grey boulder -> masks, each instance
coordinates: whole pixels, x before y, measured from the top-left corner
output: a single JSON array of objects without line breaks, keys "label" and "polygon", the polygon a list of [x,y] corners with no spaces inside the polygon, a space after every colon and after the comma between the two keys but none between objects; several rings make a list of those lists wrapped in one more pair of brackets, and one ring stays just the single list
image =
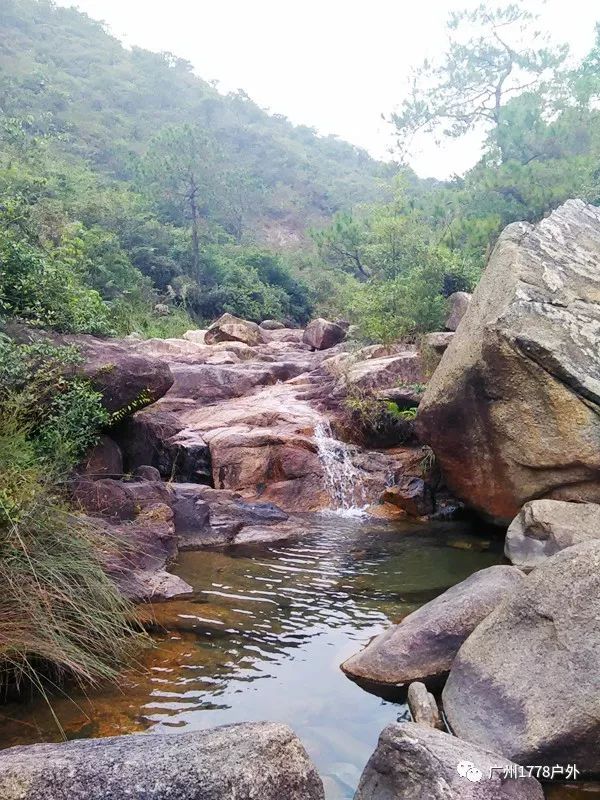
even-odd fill
[{"label": "grey boulder", "polygon": [[514,567],[498,565],[479,571],[411,614],[399,623],[375,638],[366,648],[343,663],[342,670],[352,678],[376,687],[398,686],[414,681],[422,681],[433,686],[447,675],[457,652],[465,640],[507,595],[516,590],[525,579],[524,573]]},{"label": "grey boulder", "polygon": [[443,693],[444,710],[451,728],[460,737],[500,753],[518,763],[539,765],[574,764],[584,773],[599,773],[600,767],[600,541],[591,541],[562,551],[534,570],[476,629],[463,645],[455,659]]},{"label": "grey boulder", "polygon": [[354,800],[543,800],[544,796],[541,786],[534,777],[504,777],[519,768],[502,757],[432,728],[410,723],[396,724],[385,727],[380,736],[377,748],[371,757],[362,775]]},{"label": "grey boulder", "polygon": [[0,753],[0,800],[131,800],[284,800],[324,800],[322,784],[301,743],[286,725],[262,722],[225,726],[211,730],[171,735],[134,735],[10,748]]},{"label": "grey boulder", "polygon": [[577,503],[544,499],[527,502],[508,528],[505,545],[505,555],[515,565],[524,570],[530,570],[545,562],[548,558],[566,548],[589,540],[600,539],[600,505],[589,503]]}]

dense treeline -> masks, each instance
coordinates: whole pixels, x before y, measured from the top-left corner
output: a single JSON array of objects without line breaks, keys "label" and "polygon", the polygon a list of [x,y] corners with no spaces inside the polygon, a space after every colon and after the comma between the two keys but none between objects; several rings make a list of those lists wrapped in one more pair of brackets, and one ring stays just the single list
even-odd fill
[{"label": "dense treeline", "polygon": [[[64,329],[124,333],[137,329],[144,333],[175,331],[189,323],[180,311],[161,319],[149,312],[155,303],[185,310],[201,321],[227,310],[255,319],[276,316],[302,322],[309,316],[315,297],[306,284],[293,275],[286,252],[307,242],[307,229],[356,202],[386,197],[386,183],[395,168],[377,163],[359,149],[331,137],[320,137],[307,127],[293,127],[284,117],[267,115],[242,92],[224,96],[193,74],[190,65],[170,55],[123,48],[100,24],[73,9],[58,8],[46,0],[7,0],[0,13],[0,203],[4,281],[0,310]],[[54,296],[58,286],[66,286],[64,307],[59,307]]]}]

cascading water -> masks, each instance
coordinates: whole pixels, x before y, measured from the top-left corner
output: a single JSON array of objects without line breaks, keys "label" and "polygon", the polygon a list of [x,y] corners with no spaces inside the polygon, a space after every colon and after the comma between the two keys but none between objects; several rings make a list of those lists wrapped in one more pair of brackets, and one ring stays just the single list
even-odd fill
[{"label": "cascading water", "polygon": [[352,451],[348,445],[334,438],[328,421],[321,421],[315,427],[314,436],[318,451],[319,458],[323,467],[326,486],[332,502],[333,511],[346,515],[362,515],[366,500],[361,472],[357,469],[352,460]]}]

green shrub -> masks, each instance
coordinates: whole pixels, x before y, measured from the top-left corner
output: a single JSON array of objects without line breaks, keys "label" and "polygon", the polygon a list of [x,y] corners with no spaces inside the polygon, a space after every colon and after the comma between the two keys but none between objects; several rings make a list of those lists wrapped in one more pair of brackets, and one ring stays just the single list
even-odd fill
[{"label": "green shrub", "polygon": [[135,645],[130,609],[103,570],[99,554],[115,546],[104,534],[100,535],[91,524],[70,513],[59,488],[108,420],[98,395],[85,380],[71,376],[80,357],[73,348],[57,347],[48,343],[18,345],[0,336],[0,586],[0,689],[28,680],[43,689],[47,680],[54,682],[67,674],[87,683],[112,676]]},{"label": "green shrub", "polygon": [[52,258],[19,236],[16,232],[0,229],[0,316],[15,317],[37,326],[46,326],[62,332],[73,332],[105,334],[110,332],[108,310],[98,292],[85,286],[82,279],[72,267],[57,258]]}]

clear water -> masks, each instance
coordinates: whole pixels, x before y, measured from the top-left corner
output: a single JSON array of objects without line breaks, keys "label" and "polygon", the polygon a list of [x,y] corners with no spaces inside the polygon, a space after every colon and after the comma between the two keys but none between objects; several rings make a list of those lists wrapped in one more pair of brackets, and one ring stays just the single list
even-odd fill
[{"label": "clear water", "polygon": [[360,472],[354,464],[352,458],[352,446],[334,438],[329,422],[325,420],[315,426],[314,437],[320,461],[323,467],[325,484],[332,502],[331,508],[338,511],[340,516],[362,516],[362,510],[366,503],[363,480]]},{"label": "clear water", "polygon": [[[501,542],[461,523],[419,524],[378,522],[327,515],[309,515],[301,522],[308,533],[294,542],[182,554],[175,571],[196,588],[193,598],[154,606],[151,613],[164,630],[156,635],[156,648],[143,654],[141,665],[122,674],[119,685],[92,694],[53,698],[53,709],[69,739],[146,731],[175,733],[246,720],[272,719],[288,723],[302,739],[326,783],[328,800],[351,799],[361,771],[376,744],[379,732],[389,722],[405,716],[406,708],[367,693],[344,676],[338,665],[391,622],[398,620],[474,571],[502,561]],[[60,739],[60,734],[45,703],[39,700],[2,708],[0,746]]]}]

